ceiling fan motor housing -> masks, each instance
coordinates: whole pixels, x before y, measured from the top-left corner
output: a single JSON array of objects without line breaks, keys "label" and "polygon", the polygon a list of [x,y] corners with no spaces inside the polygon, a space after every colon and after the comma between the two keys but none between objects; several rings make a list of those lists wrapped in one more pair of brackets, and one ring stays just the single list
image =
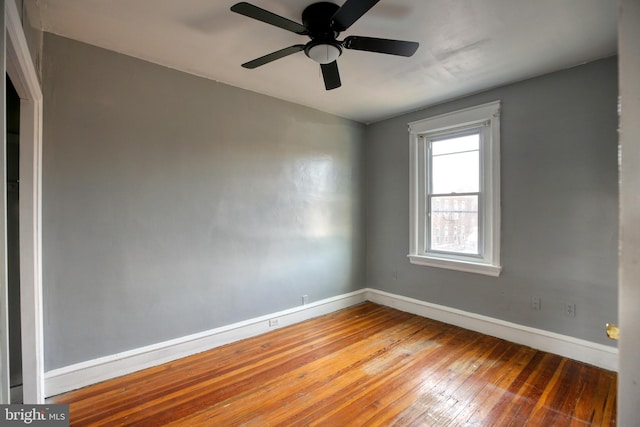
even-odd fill
[{"label": "ceiling fan motor housing", "polygon": [[328,2],[318,2],[312,4],[305,8],[302,14],[302,19],[303,25],[307,28],[311,41],[306,45],[304,50],[306,55],[313,60],[321,64],[331,63],[337,59],[342,53],[342,46],[336,39],[339,33],[332,28],[332,18],[336,12],[340,7],[334,3]]},{"label": "ceiling fan motor housing", "polygon": [[312,4],[305,8],[302,14],[302,23],[307,29],[311,38],[314,39],[335,40],[338,34],[332,27],[332,18],[339,8],[339,6],[330,2],[318,2]]}]

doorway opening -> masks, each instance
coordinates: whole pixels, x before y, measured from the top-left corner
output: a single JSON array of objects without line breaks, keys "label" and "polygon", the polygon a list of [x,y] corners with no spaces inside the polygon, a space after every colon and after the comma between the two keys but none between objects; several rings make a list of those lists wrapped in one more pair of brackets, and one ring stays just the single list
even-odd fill
[{"label": "doorway opening", "polygon": [[7,210],[7,257],[8,293],[9,335],[10,397],[12,403],[22,403],[23,399],[22,392],[22,330],[21,326],[20,266],[19,199],[19,169],[20,147],[19,143],[20,125],[20,99],[9,77],[6,77],[6,170],[7,192],[6,196]]}]

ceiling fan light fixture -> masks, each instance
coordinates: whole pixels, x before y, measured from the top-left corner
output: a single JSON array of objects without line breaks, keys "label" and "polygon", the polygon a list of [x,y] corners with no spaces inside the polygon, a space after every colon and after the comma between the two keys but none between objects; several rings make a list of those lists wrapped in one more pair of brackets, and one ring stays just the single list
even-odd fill
[{"label": "ceiling fan light fixture", "polygon": [[338,45],[326,43],[321,43],[311,46],[305,50],[306,54],[310,58],[314,61],[320,64],[328,64],[334,62],[341,55],[342,51]]}]

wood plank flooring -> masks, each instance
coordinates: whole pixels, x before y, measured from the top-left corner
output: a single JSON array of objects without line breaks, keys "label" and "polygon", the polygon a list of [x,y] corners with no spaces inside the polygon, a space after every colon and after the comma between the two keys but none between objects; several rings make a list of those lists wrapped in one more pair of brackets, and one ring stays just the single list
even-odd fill
[{"label": "wood plank flooring", "polygon": [[70,403],[71,425],[203,426],[533,426],[613,426],[616,418],[616,374],[572,360],[371,303],[365,303],[338,312],[173,362],[51,398],[49,403]]}]

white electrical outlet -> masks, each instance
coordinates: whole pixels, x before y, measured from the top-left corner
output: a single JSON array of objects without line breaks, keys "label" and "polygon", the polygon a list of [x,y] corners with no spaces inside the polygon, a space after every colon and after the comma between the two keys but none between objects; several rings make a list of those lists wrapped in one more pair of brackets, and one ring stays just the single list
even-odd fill
[{"label": "white electrical outlet", "polygon": [[269,321],[269,325],[270,327],[274,327],[279,325],[279,319],[275,318],[276,319],[270,319]]},{"label": "white electrical outlet", "polygon": [[309,299],[308,295],[303,295],[302,298],[302,304],[305,305],[309,303]]}]

